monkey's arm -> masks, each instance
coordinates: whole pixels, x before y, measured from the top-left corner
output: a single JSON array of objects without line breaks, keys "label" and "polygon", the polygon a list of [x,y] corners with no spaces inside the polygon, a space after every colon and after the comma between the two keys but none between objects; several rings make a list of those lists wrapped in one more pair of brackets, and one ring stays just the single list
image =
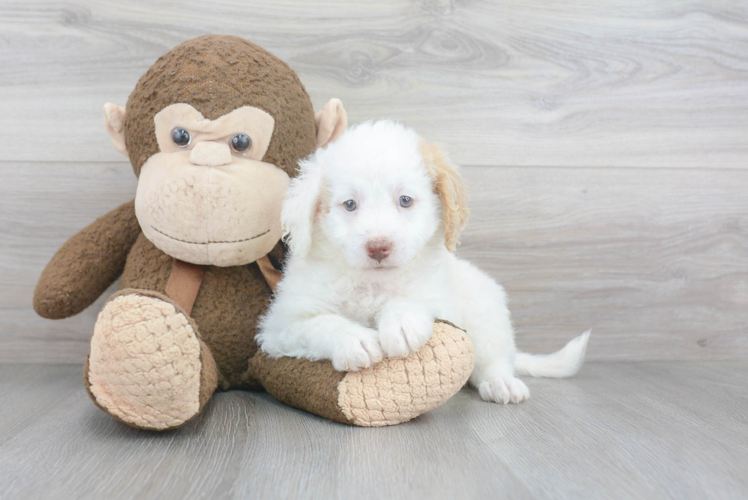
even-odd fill
[{"label": "monkey's arm", "polygon": [[141,231],[134,211],[134,200],[122,205],[98,219],[69,239],[56,253],[43,271],[34,293],[34,308],[40,316],[51,319],[61,319],[77,314],[93,303],[122,273],[129,252]]}]

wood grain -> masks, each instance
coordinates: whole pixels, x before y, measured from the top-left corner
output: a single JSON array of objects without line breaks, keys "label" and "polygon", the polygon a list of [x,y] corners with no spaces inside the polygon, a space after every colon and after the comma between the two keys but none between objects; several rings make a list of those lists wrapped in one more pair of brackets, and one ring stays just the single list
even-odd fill
[{"label": "wood grain", "polygon": [[210,32],[242,35],[272,50],[298,71],[318,108],[332,95],[344,99],[352,121],[389,116],[413,126],[427,138],[441,141],[463,165],[472,194],[473,217],[459,254],[482,266],[507,287],[521,348],[537,352],[551,351],[585,329],[595,329],[588,356],[593,360],[706,359],[744,359],[748,351],[748,205],[745,194],[748,182],[748,5],[742,2],[608,0],[601,2],[394,0],[371,2],[260,0],[249,5],[237,0],[166,2],[67,1],[53,2],[5,0],[0,11],[0,138],[0,361],[81,362],[87,352],[90,333],[102,300],[77,317],[56,323],[38,318],[30,308],[34,284],[48,259],[71,234],[134,195],[135,179],[101,128],[101,107],[106,100],[124,104],[137,79],[160,55],[187,38]]},{"label": "wood grain", "polygon": [[[464,167],[464,175],[470,191],[472,214],[457,254],[481,266],[507,288],[520,347],[533,352],[550,352],[590,327],[594,331],[588,353],[590,360],[745,359],[748,355],[748,211],[748,170],[533,168]],[[132,198],[135,184],[129,164],[68,164],[0,163],[0,247],[0,361],[82,362],[88,350],[88,343],[102,300],[77,317],[57,322],[38,318],[30,307],[36,280],[51,256],[70,235],[107,211]]]},{"label": "wood grain", "polygon": [[590,355],[595,360],[734,359],[748,355],[748,199],[738,193],[748,189],[748,172],[725,170],[517,168],[466,168],[473,215],[458,253],[491,273],[507,290],[521,348],[538,353],[563,346],[563,340],[593,327]]},{"label": "wood grain", "polygon": [[545,0],[505,1],[388,0],[375,2],[260,0],[247,4],[238,0],[165,2],[97,0],[54,2],[6,0],[0,10],[0,65],[0,129],[3,139],[3,161],[114,161],[118,159],[101,128],[101,106],[109,100],[123,105],[138,78],[160,55],[183,40],[206,33],[236,34],[258,42],[289,62],[307,86],[317,108],[331,97],[342,97],[353,122],[384,116],[404,121],[429,138],[449,144],[458,162],[478,165],[746,168],[748,125],[748,4],[738,1],[623,0],[550,2]]},{"label": "wood grain", "polygon": [[[0,409],[0,498],[162,498],[292,498],[491,499],[744,498],[748,493],[744,471],[748,466],[748,370],[745,363],[659,363],[587,364],[574,380],[527,379],[533,398],[517,407],[481,402],[474,390],[464,389],[443,406],[411,422],[393,427],[369,429],[344,426],[286,407],[265,394],[245,392],[222,393],[215,396],[198,419],[180,430],[162,433],[140,431],[118,423],[92,404],[81,385],[80,366],[0,365],[0,395],[15,407]],[[50,400],[47,395],[54,384],[60,392]]]}]

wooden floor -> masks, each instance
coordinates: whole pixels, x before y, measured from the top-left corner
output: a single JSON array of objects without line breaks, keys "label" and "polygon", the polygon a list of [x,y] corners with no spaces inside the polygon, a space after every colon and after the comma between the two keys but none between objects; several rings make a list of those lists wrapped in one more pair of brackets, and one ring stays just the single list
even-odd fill
[{"label": "wooden floor", "polygon": [[179,430],[163,433],[142,432],[117,422],[93,405],[83,389],[80,365],[0,365],[0,498],[61,498],[156,499],[215,498],[425,499],[622,498],[732,499],[748,498],[748,363],[707,362],[652,362],[648,363],[589,363],[576,378],[566,380],[526,379],[533,395],[526,404],[504,406],[481,402],[474,390],[465,389],[443,406],[411,422],[395,427],[368,429],[340,425],[284,406],[263,393],[236,392],[220,393],[210,402],[200,419]]}]

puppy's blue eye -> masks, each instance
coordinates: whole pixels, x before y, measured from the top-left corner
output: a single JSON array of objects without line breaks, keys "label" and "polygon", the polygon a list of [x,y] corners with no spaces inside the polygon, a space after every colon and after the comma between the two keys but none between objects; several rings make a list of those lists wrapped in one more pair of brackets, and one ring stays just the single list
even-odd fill
[{"label": "puppy's blue eye", "polygon": [[357,206],[356,202],[353,200],[348,200],[343,203],[343,204],[346,210],[348,211],[352,211],[356,210]]},{"label": "puppy's blue eye", "polygon": [[413,204],[413,200],[411,197],[407,196],[402,196],[399,198],[399,202],[400,206],[405,208],[409,207]]}]

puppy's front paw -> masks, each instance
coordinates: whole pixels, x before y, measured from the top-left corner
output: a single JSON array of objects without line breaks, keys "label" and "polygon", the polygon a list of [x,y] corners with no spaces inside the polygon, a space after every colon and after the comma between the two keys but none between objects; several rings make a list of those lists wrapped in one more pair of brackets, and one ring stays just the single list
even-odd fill
[{"label": "puppy's front paw", "polygon": [[484,401],[502,402],[506,404],[510,402],[517,404],[529,398],[530,394],[529,390],[523,381],[513,376],[507,376],[505,377],[499,377],[480,383],[477,388],[481,397]]},{"label": "puppy's front paw", "polygon": [[379,329],[379,339],[383,352],[389,357],[403,357],[418,350],[427,342],[431,335],[433,330],[433,318],[424,314],[412,313],[406,312],[395,316],[381,323]]},{"label": "puppy's front paw", "polygon": [[382,351],[377,336],[377,331],[362,327],[345,332],[334,347],[331,361],[336,371],[355,371],[372,366],[383,359]]}]

